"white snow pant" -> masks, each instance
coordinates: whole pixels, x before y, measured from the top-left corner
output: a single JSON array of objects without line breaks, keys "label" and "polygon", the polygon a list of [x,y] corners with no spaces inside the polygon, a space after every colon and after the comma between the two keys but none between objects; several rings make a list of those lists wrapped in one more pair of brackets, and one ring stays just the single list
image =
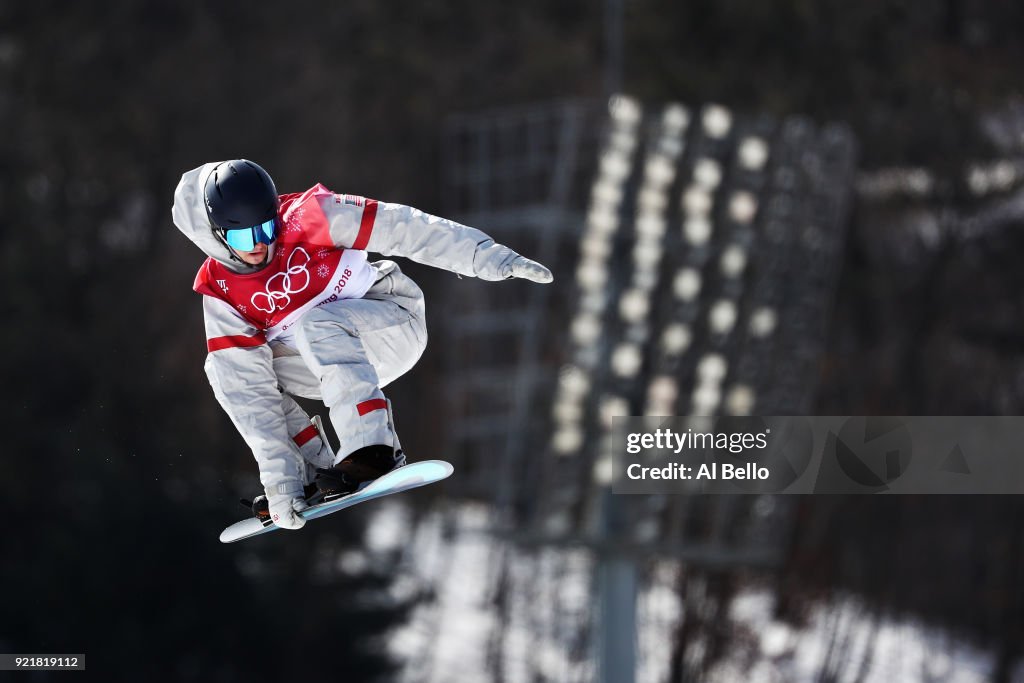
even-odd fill
[{"label": "white snow pant", "polygon": [[334,454],[329,444],[321,436],[320,432],[314,425],[307,414],[289,394],[282,394],[282,405],[289,434],[298,448],[303,460],[302,475],[304,485],[312,483],[316,475],[315,468],[329,468],[334,462]]},{"label": "white snow pant", "polygon": [[[340,441],[335,463],[354,451],[370,445],[396,446],[397,438],[389,421],[389,413],[382,388],[412,368],[423,353],[427,340],[424,299],[420,288],[391,261],[376,262],[381,276],[362,299],[344,299],[322,305],[307,312],[298,324],[295,337],[298,357],[291,354],[275,359],[275,369],[285,392],[322,399],[329,410],[330,418]],[[296,367],[300,358],[304,368]]]}]

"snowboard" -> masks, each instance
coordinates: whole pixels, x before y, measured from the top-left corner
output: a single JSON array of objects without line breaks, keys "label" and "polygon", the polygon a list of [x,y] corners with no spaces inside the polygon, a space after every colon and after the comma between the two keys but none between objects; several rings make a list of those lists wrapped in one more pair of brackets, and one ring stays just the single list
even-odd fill
[{"label": "snowboard", "polygon": [[[438,460],[428,460],[408,464],[398,468],[378,478],[361,490],[333,500],[313,505],[300,513],[307,521],[328,515],[360,503],[441,481],[451,475],[454,469],[449,462]],[[280,529],[270,521],[265,523],[253,517],[231,524],[222,531],[219,538],[222,543],[232,543]]]}]

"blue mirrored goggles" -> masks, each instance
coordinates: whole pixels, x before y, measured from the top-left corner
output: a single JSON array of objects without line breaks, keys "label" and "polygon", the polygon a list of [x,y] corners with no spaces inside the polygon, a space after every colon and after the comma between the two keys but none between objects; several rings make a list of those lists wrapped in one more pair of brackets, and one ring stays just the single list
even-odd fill
[{"label": "blue mirrored goggles", "polygon": [[275,218],[255,226],[235,229],[225,229],[222,233],[228,245],[233,249],[246,252],[254,250],[257,243],[261,243],[269,245],[275,241],[277,233],[277,219]]}]

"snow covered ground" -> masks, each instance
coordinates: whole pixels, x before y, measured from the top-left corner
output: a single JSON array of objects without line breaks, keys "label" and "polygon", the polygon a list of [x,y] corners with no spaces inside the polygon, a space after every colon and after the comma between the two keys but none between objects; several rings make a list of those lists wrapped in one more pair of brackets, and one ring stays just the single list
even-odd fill
[{"label": "snow covered ground", "polygon": [[[399,682],[406,683],[480,683],[499,679],[505,683],[532,683],[538,680],[566,683],[595,681],[590,637],[593,600],[591,594],[592,563],[586,551],[555,548],[528,553],[489,534],[490,518],[486,505],[463,505],[429,513],[413,528],[408,508],[397,498],[384,503],[372,517],[367,536],[367,553],[401,552],[401,569],[391,590],[397,599],[426,594],[432,596],[413,609],[410,620],[389,639],[389,651],[402,666]],[[816,683],[820,681],[876,683],[981,683],[990,679],[994,655],[936,629],[905,619],[880,617],[869,612],[854,596],[840,596],[815,605],[799,628],[773,619],[773,597],[767,589],[747,588],[733,599],[724,628],[733,634],[725,656],[709,668],[707,683]],[[672,639],[684,611],[675,588],[679,565],[659,561],[647,569],[644,585],[637,597],[637,683],[662,683],[668,679]],[[1012,680],[1024,682],[1024,665]]]},{"label": "snow covered ground", "polygon": [[753,636],[752,653],[735,652],[715,666],[708,678],[708,683],[728,683],[741,680],[753,683],[815,682],[820,681],[876,683],[907,682],[982,683],[988,680],[994,661],[993,654],[954,639],[943,632],[910,620],[879,617],[870,614],[859,600],[849,595],[813,606],[805,627],[796,628],[772,619],[773,596],[766,590],[751,590],[741,593],[733,602],[729,615],[736,626]]}]

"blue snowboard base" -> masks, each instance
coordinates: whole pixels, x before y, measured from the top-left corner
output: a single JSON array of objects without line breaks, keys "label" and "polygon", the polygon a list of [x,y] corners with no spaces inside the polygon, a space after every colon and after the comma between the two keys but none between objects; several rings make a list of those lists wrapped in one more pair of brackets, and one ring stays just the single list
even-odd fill
[{"label": "blue snowboard base", "polygon": [[[427,485],[444,479],[451,475],[454,469],[449,462],[438,460],[428,460],[408,464],[380,477],[361,490],[329,502],[314,505],[300,513],[307,521],[321,517],[369,500]],[[229,525],[219,536],[221,543],[231,543],[274,531],[280,528],[270,522],[266,525],[253,517]]]}]

